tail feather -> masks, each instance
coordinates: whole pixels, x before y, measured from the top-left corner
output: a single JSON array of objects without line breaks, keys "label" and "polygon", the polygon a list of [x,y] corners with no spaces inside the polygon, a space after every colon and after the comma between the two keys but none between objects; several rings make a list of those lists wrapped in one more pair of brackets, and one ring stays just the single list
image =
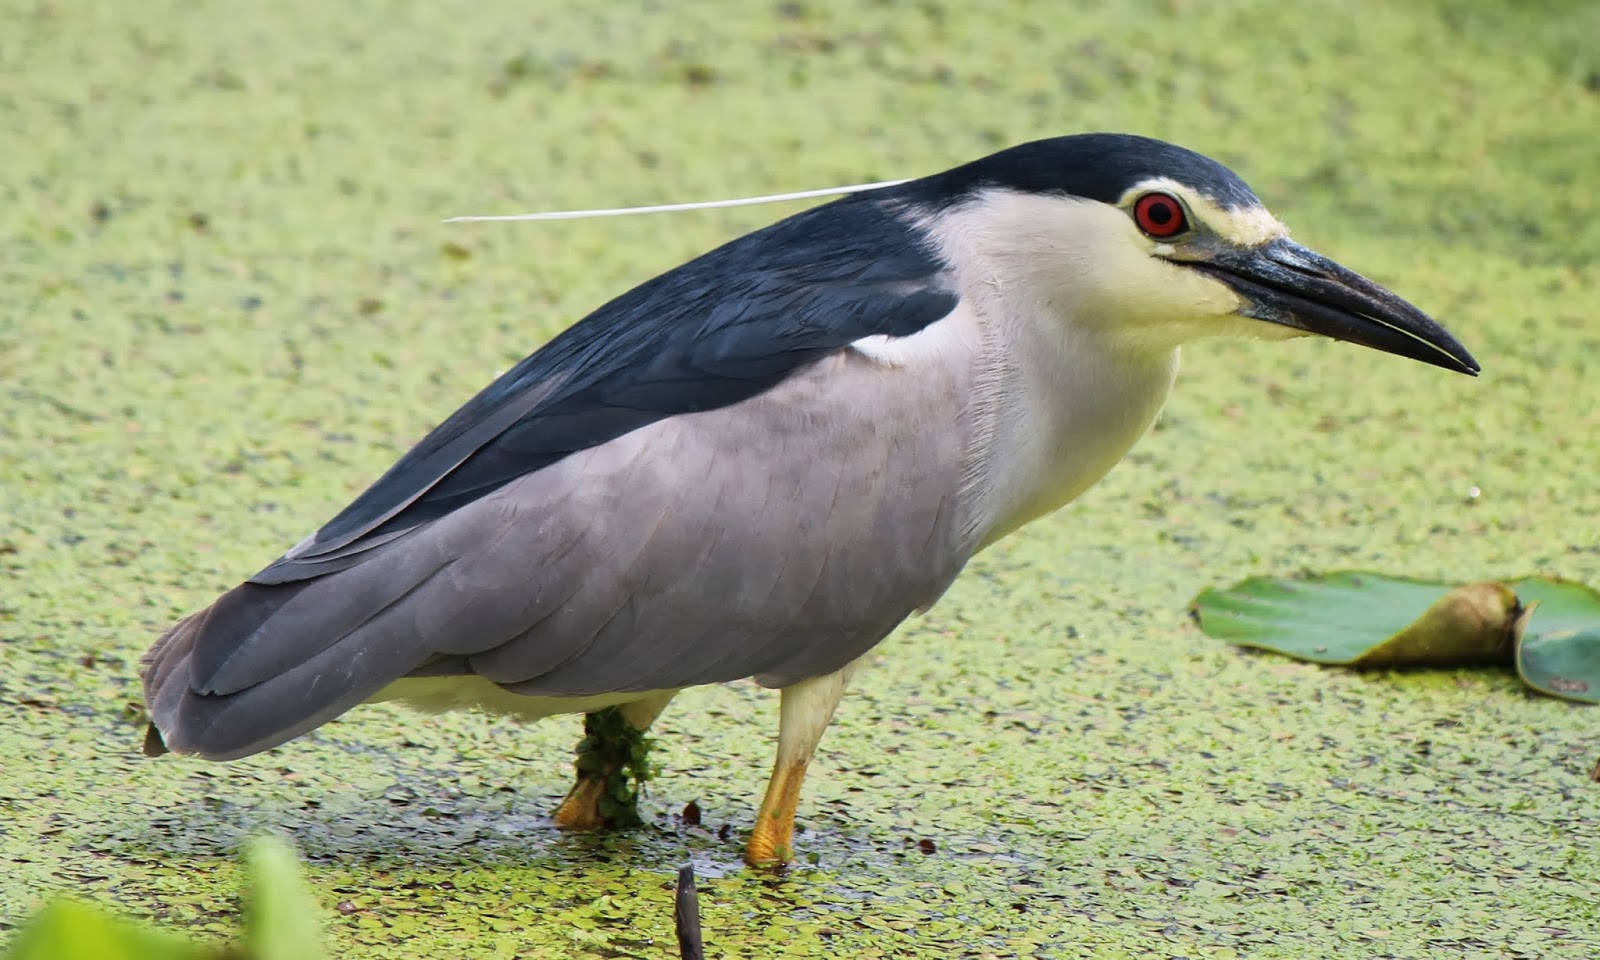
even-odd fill
[{"label": "tail feather", "polygon": [[153,757],[170,752],[159,726],[154,719],[156,703],[162,690],[167,688],[175,670],[182,668],[193,645],[195,636],[202,625],[194,622],[204,619],[209,612],[208,608],[185,617],[169,628],[141,658],[139,663],[146,704],[152,719],[147,728],[143,749],[145,755]]},{"label": "tail feather", "polygon": [[[470,657],[518,638],[559,603],[561,590],[584,571],[570,563],[551,575],[544,552],[566,550],[572,539],[547,536],[543,501],[531,505],[506,495],[486,498],[404,536],[357,553],[358,562],[299,579],[251,580],[234,587],[205,609],[178,621],[141,661],[146,703],[156,733],[146,747],[226,760],[261,752],[297,737],[374,696],[391,683],[446,655],[456,669],[471,666]],[[560,636],[525,659],[560,664],[580,650],[588,636],[579,632]]]},{"label": "tail feather", "polygon": [[414,610],[406,610],[404,601],[450,565],[445,562],[418,580],[397,579],[392,565],[359,566],[318,579],[270,585],[242,583],[203,610],[182,619],[166,632],[140,661],[145,698],[154,733],[146,736],[145,752],[153,756],[169,750],[219,760],[235,759],[270,749],[339,716],[430,658],[427,639],[420,634]]}]

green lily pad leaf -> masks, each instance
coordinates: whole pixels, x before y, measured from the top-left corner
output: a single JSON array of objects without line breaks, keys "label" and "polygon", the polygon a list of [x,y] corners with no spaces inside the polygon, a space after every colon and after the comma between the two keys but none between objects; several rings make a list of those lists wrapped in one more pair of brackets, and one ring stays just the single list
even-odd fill
[{"label": "green lily pad leaf", "polygon": [[1307,579],[1249,578],[1225,590],[1207,589],[1196,598],[1192,609],[1205,634],[1244,646],[1274,651],[1311,662],[1367,668],[1510,663],[1519,624],[1526,623],[1515,592],[1502,584],[1478,583],[1452,589],[1448,584],[1355,571],[1343,571]]},{"label": "green lily pad leaf", "polygon": [[1585,703],[1600,704],[1600,592],[1582,584],[1548,579],[1527,579],[1511,585],[1522,601],[1536,607],[1536,615],[1517,647],[1515,663],[1520,677],[1531,687],[1543,693]]},{"label": "green lily pad leaf", "polygon": [[1514,665],[1525,684],[1547,695],[1600,705],[1600,592],[1581,584],[1545,578],[1525,578],[1509,584],[1482,582],[1453,588],[1443,583],[1347,571],[1302,579],[1250,578],[1224,590],[1208,589],[1195,599],[1192,610],[1205,634],[1243,646],[1269,650],[1312,662],[1361,668],[1384,668],[1483,664]]}]

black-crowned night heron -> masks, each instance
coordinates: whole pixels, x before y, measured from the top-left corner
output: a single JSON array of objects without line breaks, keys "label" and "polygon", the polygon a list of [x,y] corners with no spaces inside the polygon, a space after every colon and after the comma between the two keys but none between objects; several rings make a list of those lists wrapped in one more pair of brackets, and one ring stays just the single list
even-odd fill
[{"label": "black-crowned night heron", "polygon": [[[634,288],[578,322],[481,391],[314,535],[165,634],[142,661],[154,753],[164,748],[225,761],[273,748],[367,701],[397,699],[429,711],[472,707],[527,718],[614,708],[629,728],[643,732],[681,688],[750,678],[782,692],[776,762],[745,856],[754,865],[788,860],[801,778],[858,662],[906,617],[933,604],[976,552],[1077,497],[1110,469],[1153,422],[1175,377],[1181,343],[1218,333],[1278,339],[1322,334],[1473,375],[1479,365],[1441,326],[1384,288],[1295,243],[1238,176],[1212,160],[1158,140],[1097,133],[1031,142],[932,176],[841,198],[742,237]],[[597,826],[600,780],[584,772],[555,816],[566,827]]]}]

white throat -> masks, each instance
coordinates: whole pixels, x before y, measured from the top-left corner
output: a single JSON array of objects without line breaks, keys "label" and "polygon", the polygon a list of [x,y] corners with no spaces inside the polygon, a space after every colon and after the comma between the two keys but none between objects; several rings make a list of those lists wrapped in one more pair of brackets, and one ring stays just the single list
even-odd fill
[{"label": "white throat", "polygon": [[[962,265],[954,277],[965,310],[971,313],[981,344],[973,392],[973,439],[968,451],[963,488],[971,536],[980,549],[1076,498],[1114,467],[1155,420],[1175,379],[1178,348],[1123,337],[1100,311],[1096,271],[1107,267],[1107,250],[1091,245],[1106,234],[1083,221],[1110,209],[1067,198],[1057,200],[999,193],[921,221],[933,232],[950,263]],[[1081,297],[1062,297],[1061,291],[1080,291]],[[1145,252],[1129,249],[1125,255],[1146,257]]]}]

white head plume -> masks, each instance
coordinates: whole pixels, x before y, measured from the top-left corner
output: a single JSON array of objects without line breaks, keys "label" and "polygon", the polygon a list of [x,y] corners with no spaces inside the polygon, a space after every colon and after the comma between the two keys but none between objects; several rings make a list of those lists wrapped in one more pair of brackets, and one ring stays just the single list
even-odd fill
[{"label": "white head plume", "polygon": [[502,215],[476,215],[452,217],[442,222],[520,221],[576,219],[734,207],[862,192],[907,183],[907,179],[902,179],[753,197],[633,207]]}]

